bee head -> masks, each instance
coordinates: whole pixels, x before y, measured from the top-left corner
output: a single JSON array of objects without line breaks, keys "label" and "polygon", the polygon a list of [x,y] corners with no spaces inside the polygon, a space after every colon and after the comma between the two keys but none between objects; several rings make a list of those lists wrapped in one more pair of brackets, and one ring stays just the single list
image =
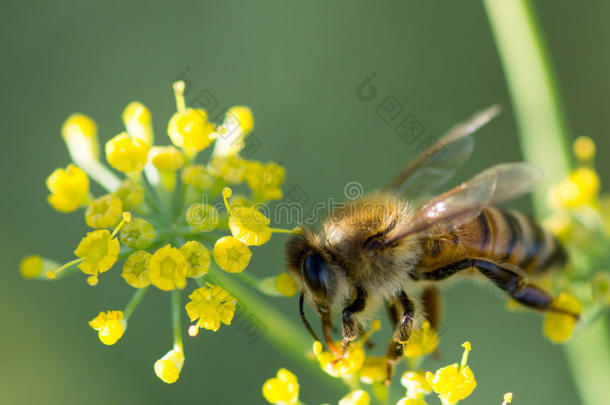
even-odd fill
[{"label": "bee head", "polygon": [[342,294],[345,276],[343,270],[338,264],[334,263],[319,242],[318,238],[312,232],[304,231],[303,235],[297,235],[291,238],[287,245],[287,259],[289,272],[297,284],[310,305],[317,311],[320,316],[326,316],[343,303]]}]

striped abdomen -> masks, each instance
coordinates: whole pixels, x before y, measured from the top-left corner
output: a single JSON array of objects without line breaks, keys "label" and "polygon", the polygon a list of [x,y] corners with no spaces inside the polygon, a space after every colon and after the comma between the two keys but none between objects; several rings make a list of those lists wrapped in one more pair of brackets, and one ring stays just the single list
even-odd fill
[{"label": "striped abdomen", "polygon": [[494,207],[488,207],[482,211],[478,217],[446,235],[436,238],[429,238],[424,244],[424,254],[420,264],[423,269],[431,269],[467,258],[484,258],[499,263],[508,263],[518,267],[530,274],[539,274],[548,269],[565,265],[566,259],[565,251],[557,239],[533,220],[518,212],[511,210],[505,210]]}]

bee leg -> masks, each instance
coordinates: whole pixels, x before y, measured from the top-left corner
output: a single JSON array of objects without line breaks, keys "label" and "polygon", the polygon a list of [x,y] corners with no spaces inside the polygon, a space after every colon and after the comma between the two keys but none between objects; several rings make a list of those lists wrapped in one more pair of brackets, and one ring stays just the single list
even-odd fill
[{"label": "bee leg", "polygon": [[343,345],[344,350],[346,349],[350,342],[358,337],[362,333],[364,328],[361,322],[357,318],[357,314],[361,312],[365,309],[366,304],[367,292],[361,287],[357,287],[357,294],[355,300],[342,311],[342,323]]},{"label": "bee leg", "polygon": [[397,298],[400,303],[403,312],[399,319],[394,331],[393,336],[393,340],[398,341],[396,342],[406,343],[410,335],[413,326],[414,310],[414,306],[413,302],[409,299],[405,293],[401,291],[398,295]]},{"label": "bee leg", "polygon": [[[390,316],[395,326],[394,332],[386,353],[387,365],[386,385],[390,384],[393,373],[395,363],[399,361],[402,357],[404,352],[404,345],[408,339],[412,330],[414,313],[414,304],[404,292],[400,292],[394,300],[388,304]],[[402,312],[398,309],[400,305]]]},{"label": "bee leg", "polygon": [[[425,288],[421,297],[426,320],[430,323],[432,329],[433,329],[438,333],[440,327],[442,311],[442,304],[439,290],[435,287],[429,287]],[[433,353],[434,359],[439,360],[440,358],[440,353],[438,348],[436,348]]]},{"label": "bee leg", "polygon": [[422,300],[426,319],[434,330],[438,331],[440,326],[442,311],[440,294],[437,288],[433,287],[428,287],[424,289],[422,296]]},{"label": "bee leg", "polygon": [[473,266],[500,288],[509,294],[516,301],[530,308],[543,311],[553,311],[568,314],[578,319],[580,314],[575,314],[553,306],[553,297],[540,288],[528,283],[526,278],[520,269],[510,266],[479,259],[472,259]]},{"label": "bee leg", "polygon": [[331,332],[332,326],[332,321],[328,312],[322,314],[321,319],[323,333],[324,339],[330,351],[336,356],[340,355],[340,352],[335,345],[333,341]]}]

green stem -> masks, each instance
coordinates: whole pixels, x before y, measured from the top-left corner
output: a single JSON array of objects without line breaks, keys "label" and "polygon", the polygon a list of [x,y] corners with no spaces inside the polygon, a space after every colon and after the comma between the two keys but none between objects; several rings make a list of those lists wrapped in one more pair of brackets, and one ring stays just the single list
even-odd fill
[{"label": "green stem", "polygon": [[181,294],[180,290],[175,289],[172,291],[171,298],[172,321],[173,333],[174,345],[183,348],[183,344],[181,328],[181,313],[182,309],[181,300]]},{"label": "green stem", "polygon": [[545,170],[546,181],[534,194],[534,204],[539,215],[545,216],[550,212],[545,197],[551,185],[564,178],[570,170],[570,154],[566,131],[566,127],[562,114],[557,90],[547,51],[544,45],[534,12],[528,0],[512,0],[508,1],[484,0],[485,6],[507,80],[513,106],[518,124],[521,144],[526,159]]},{"label": "green stem", "polygon": [[610,388],[607,383],[610,376],[610,335],[608,331],[608,316],[601,316],[597,321],[571,339],[564,347],[579,394],[584,404],[592,405],[605,403],[610,396]]},{"label": "green stem", "polygon": [[[483,0],[502,61],[519,127],[521,145],[526,159],[545,170],[548,181],[534,196],[535,209],[539,218],[546,216],[550,211],[546,201],[546,196],[550,185],[564,178],[572,167],[564,120],[561,114],[560,102],[548,56],[529,0],[500,1],[496,0]],[[607,327],[607,317],[603,317],[594,324],[580,333],[564,346],[573,378],[584,404],[594,405],[606,402],[609,395],[607,385],[610,374],[610,337]]]},{"label": "green stem", "polygon": [[124,320],[127,322],[130,317],[141,301],[149,287],[146,287],[137,289],[130,299],[123,312],[124,314]]}]

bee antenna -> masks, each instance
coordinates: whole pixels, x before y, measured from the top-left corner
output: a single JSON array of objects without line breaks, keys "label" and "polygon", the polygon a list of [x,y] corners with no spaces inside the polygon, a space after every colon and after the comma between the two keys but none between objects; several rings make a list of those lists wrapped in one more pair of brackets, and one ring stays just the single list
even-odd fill
[{"label": "bee antenna", "polygon": [[304,325],[312,337],[315,341],[320,341],[314,331],[310,324],[307,320],[305,316],[303,305],[304,303],[304,294],[302,293],[300,294],[299,303],[299,314],[302,321]]}]

